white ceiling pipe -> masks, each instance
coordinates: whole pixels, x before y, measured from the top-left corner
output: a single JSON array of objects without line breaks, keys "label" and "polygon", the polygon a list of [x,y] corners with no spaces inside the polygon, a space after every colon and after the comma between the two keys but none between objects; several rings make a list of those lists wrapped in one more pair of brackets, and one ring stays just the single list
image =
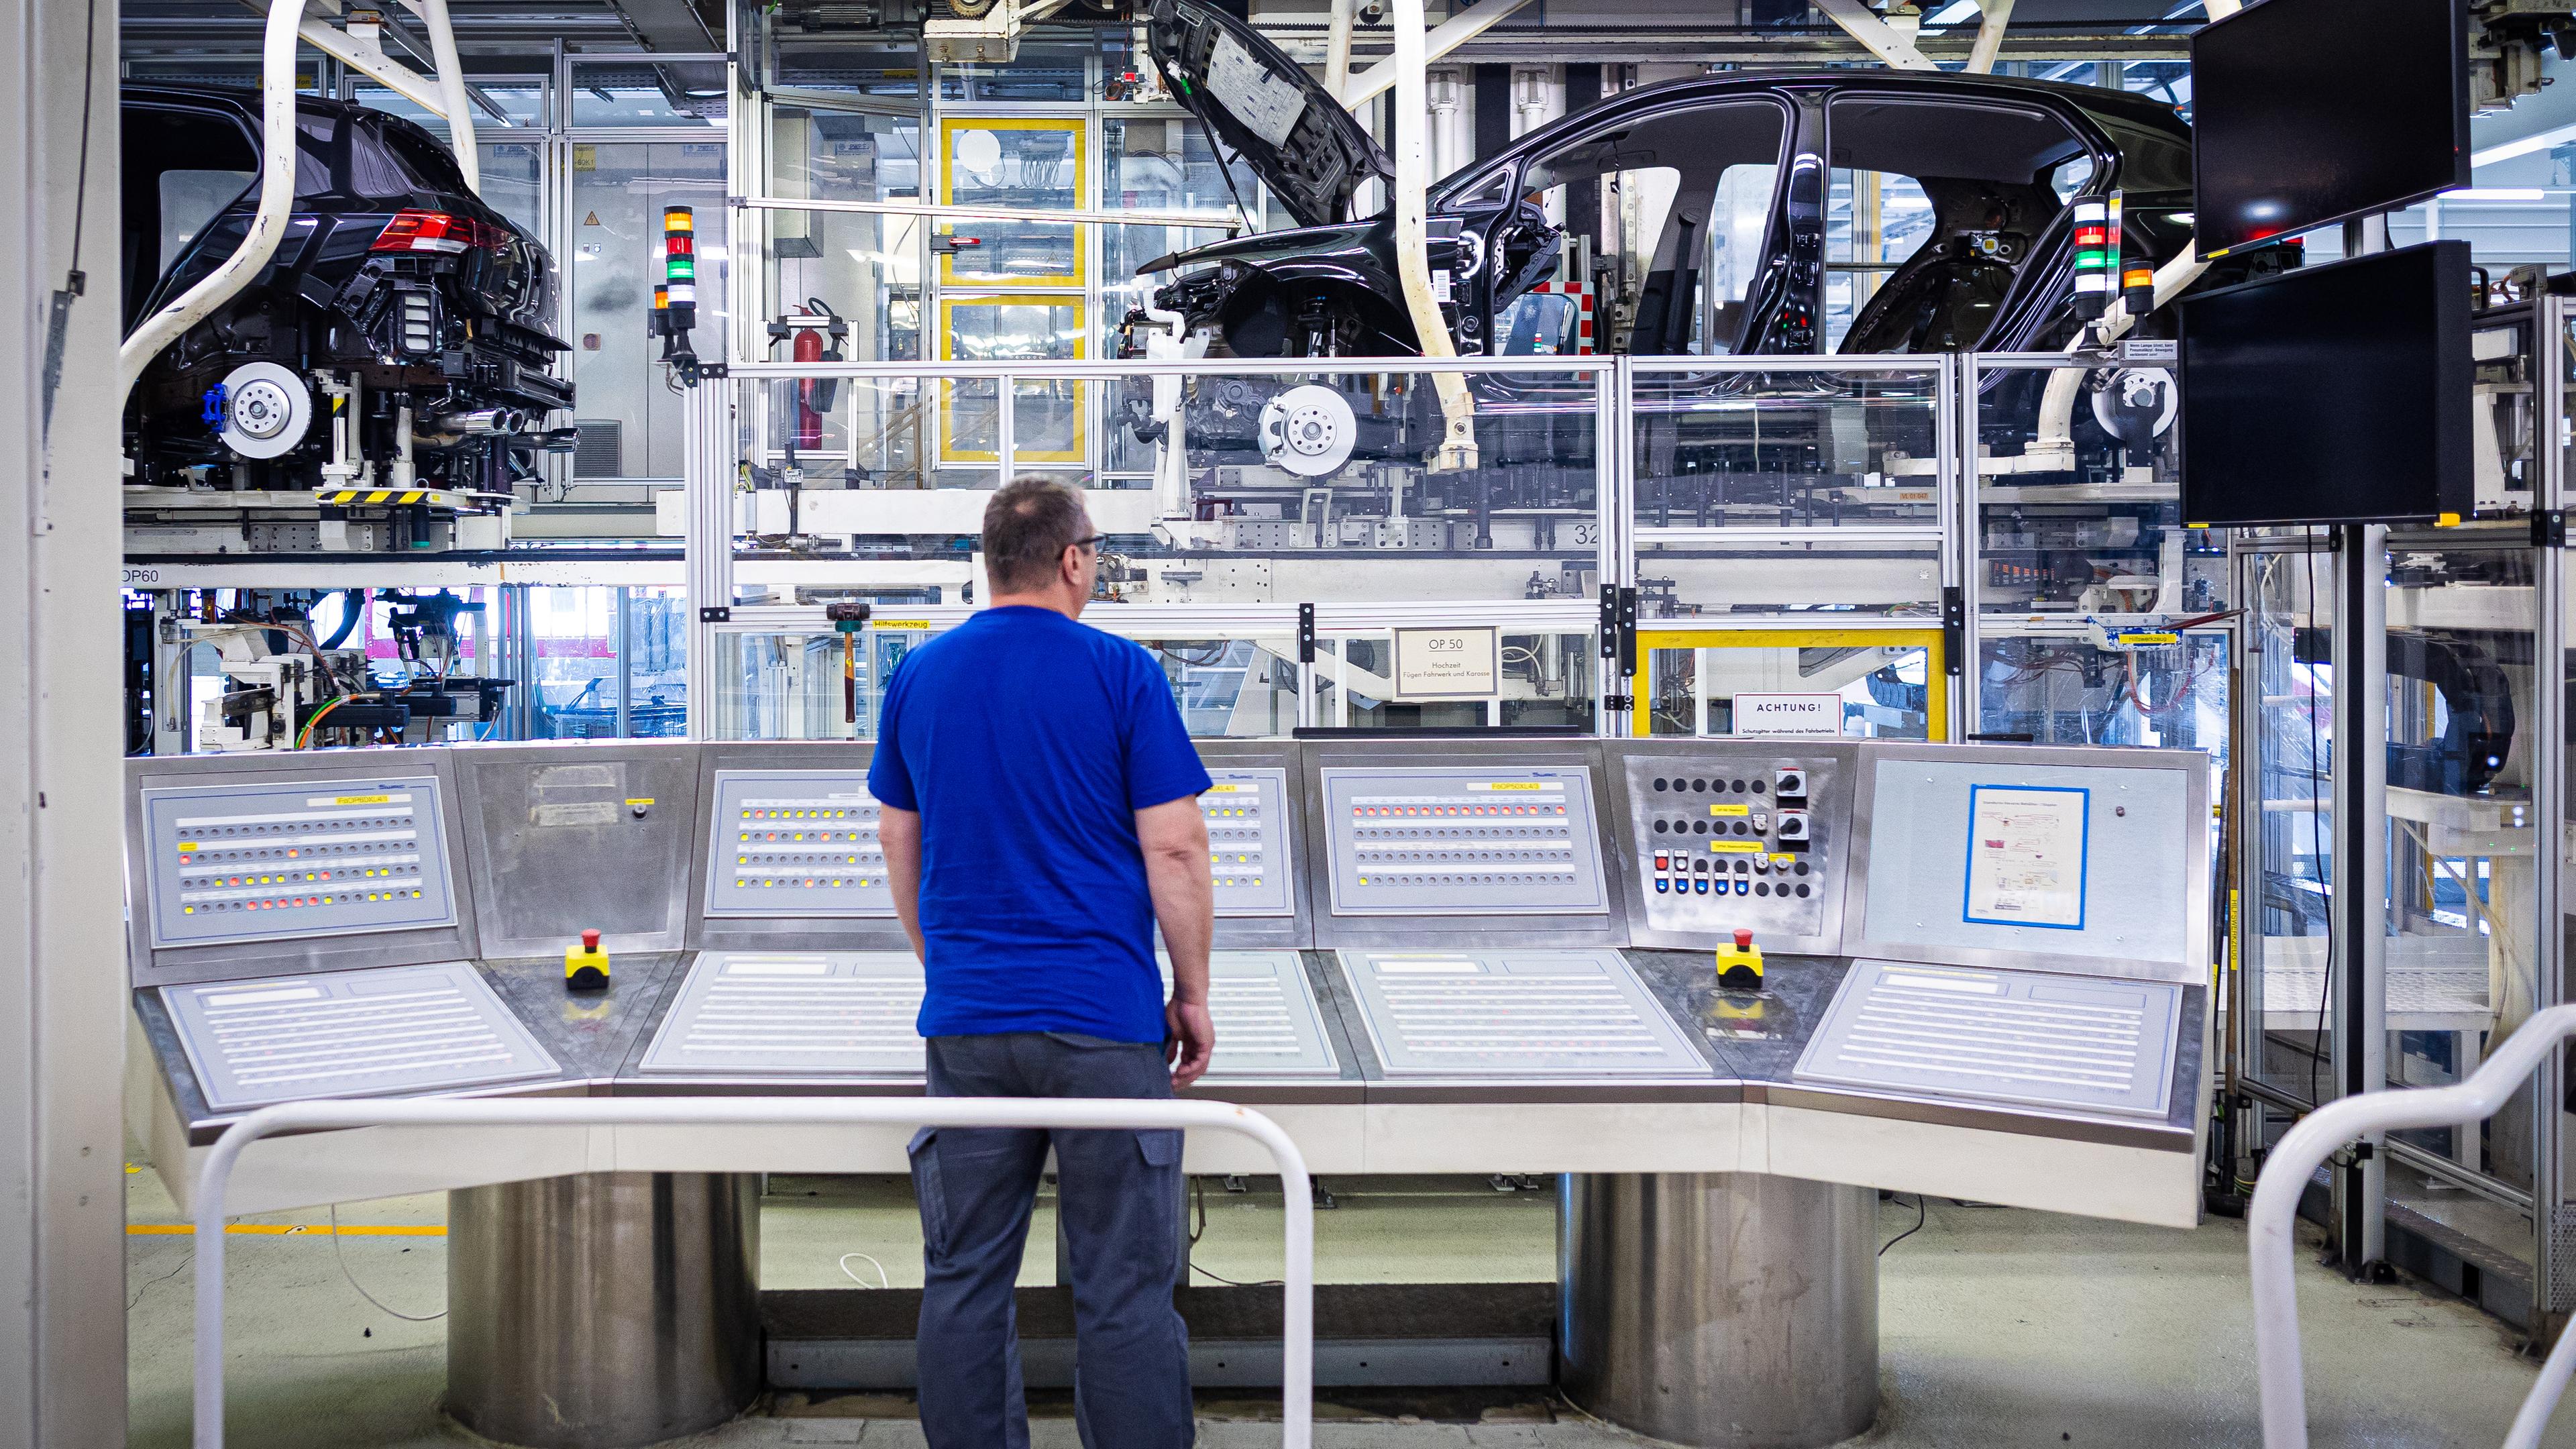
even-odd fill
[{"label": "white ceiling pipe", "polygon": [[144,369],[169,344],[240,292],[272,259],[292,212],[296,178],[296,62],[300,25],[306,0],[272,0],[264,33],[262,57],[262,167],[259,200],[243,242],[225,262],[133,331],[119,349],[119,408]]},{"label": "white ceiling pipe", "polygon": [[450,130],[449,142],[469,191],[480,197],[479,158],[471,105],[446,0],[405,0],[406,5],[421,17],[428,31],[439,85]]},{"label": "white ceiling pipe", "polygon": [[1350,62],[1357,0],[1332,0],[1328,27],[1325,80],[1327,91],[1338,98],[1349,84]]},{"label": "white ceiling pipe", "polygon": [[1991,74],[1995,67],[2014,6],[2015,0],[1979,0],[1982,14],[1978,32],[1965,68],[1968,73]]},{"label": "white ceiling pipe", "polygon": [[[1424,0],[1393,0],[1394,54],[1370,74],[1392,69],[1395,103],[1394,249],[1404,299],[1424,357],[1452,357],[1457,355],[1429,276],[1426,191],[1430,180],[1427,150],[1428,90],[1424,27]],[[1471,395],[1462,376],[1444,372],[1433,379],[1447,425],[1433,467],[1444,470],[1476,466]],[[1504,0],[1489,0],[1477,10],[1508,8]]]}]

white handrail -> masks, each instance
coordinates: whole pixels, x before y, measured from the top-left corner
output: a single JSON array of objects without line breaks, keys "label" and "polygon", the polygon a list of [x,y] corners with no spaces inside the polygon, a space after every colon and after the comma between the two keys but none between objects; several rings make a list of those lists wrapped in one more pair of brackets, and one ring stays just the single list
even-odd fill
[{"label": "white handrail", "polygon": [[[2447,1087],[2373,1091],[2328,1102],[2297,1122],[2271,1152],[2259,1176],[2247,1219],[2264,1449],[2306,1449],[2308,1441],[2292,1253],[2297,1205],[2305,1188],[2332,1153],[2348,1143],[2395,1130],[2462,1125],[2487,1119],[2503,1107],[2566,1036],[2576,1033],[2576,1005],[2558,1005],[2531,1016],[2469,1079]],[[2576,1373],[2576,1331],[2562,1334],[2516,1419],[2506,1449],[2535,1449],[2571,1373]]]},{"label": "white handrail", "polygon": [[603,1098],[364,1100],[308,1101],[261,1108],[234,1123],[212,1146],[200,1172],[195,1220],[194,1446],[221,1449],[224,1443],[223,1300],[226,1188],[241,1151],[264,1136],[300,1131],[399,1126],[529,1127],[759,1126],[824,1123],[903,1126],[1083,1129],[1209,1129],[1249,1137],[1267,1149],[1279,1167],[1286,1210],[1282,1384],[1284,1449],[1310,1449],[1312,1429],[1313,1233],[1310,1178],[1296,1144],[1270,1118],[1241,1107],[1215,1101],[953,1097],[913,1098],[782,1098],[617,1099]]}]

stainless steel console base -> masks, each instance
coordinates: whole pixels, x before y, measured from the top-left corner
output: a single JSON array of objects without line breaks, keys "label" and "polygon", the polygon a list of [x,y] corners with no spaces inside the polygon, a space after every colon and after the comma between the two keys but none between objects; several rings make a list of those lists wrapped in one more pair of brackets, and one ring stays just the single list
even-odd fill
[{"label": "stainless steel console base", "polygon": [[1739,1449],[1809,1449],[1855,1436],[1871,1426],[1879,1401],[1875,1193],[1870,1189],[1759,1174],[1568,1174],[1560,1180],[1561,1380],[1568,1394],[1588,1412],[1673,1444]]},{"label": "stainless steel console base", "polygon": [[757,1176],[745,1174],[602,1173],[461,1189],[450,1194],[447,1413],[484,1439],[542,1449],[630,1449],[692,1434],[733,1418],[747,1407],[761,1387]]}]

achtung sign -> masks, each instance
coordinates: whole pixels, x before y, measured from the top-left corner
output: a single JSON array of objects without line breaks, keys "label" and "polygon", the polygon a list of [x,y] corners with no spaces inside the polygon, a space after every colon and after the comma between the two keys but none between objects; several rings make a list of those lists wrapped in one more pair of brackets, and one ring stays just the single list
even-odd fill
[{"label": "achtung sign", "polygon": [[1839,694],[1816,692],[1792,693],[1739,693],[1734,696],[1732,712],[1733,734],[1741,736],[1840,738],[1842,732],[1843,702]]},{"label": "achtung sign", "polygon": [[1499,628],[1494,626],[1463,628],[1399,628],[1393,631],[1395,698],[1401,701],[1488,699],[1499,696]]}]

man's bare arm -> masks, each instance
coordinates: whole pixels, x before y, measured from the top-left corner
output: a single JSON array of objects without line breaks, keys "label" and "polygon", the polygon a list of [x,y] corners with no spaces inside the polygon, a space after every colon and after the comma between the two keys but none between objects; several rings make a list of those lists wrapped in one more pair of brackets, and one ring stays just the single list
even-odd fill
[{"label": "man's bare arm", "polygon": [[917,812],[882,805],[878,833],[898,917],[918,959],[927,960],[920,923],[919,901],[922,832],[921,817]]},{"label": "man's bare arm", "polygon": [[1135,820],[1144,859],[1153,907],[1173,969],[1173,996],[1167,1012],[1174,1086],[1187,1087],[1205,1072],[1214,1048],[1214,1030],[1208,1011],[1209,952],[1213,933],[1213,895],[1206,824],[1195,795],[1136,811]]}]

